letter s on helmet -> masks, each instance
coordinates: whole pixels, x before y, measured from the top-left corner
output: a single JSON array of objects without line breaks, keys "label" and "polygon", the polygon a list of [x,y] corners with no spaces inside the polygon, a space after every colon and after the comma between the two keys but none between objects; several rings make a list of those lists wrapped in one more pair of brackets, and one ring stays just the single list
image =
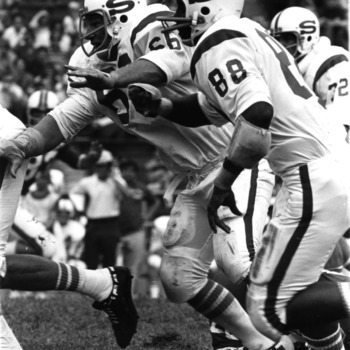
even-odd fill
[{"label": "letter s on helmet", "polygon": [[[177,0],[178,6],[174,17],[158,17],[157,19],[163,22],[165,28],[164,31],[169,31],[178,29],[183,42],[189,46],[194,46],[197,42],[202,34],[213,24],[219,19],[223,17],[233,15],[240,18],[244,4],[244,0]],[[171,25],[169,22],[175,22],[175,25]]]},{"label": "letter s on helmet", "polygon": [[[272,20],[270,27],[271,35],[277,40],[281,42],[295,58],[299,60],[311,51],[315,44],[319,41],[320,33],[320,27],[319,20],[313,12],[307,9],[300,7],[290,7],[278,13]],[[294,43],[291,43],[287,46],[285,42],[286,35],[294,35]]]},{"label": "letter s on helmet", "polygon": [[[104,59],[109,60],[111,56],[112,49],[118,45],[120,41],[129,37],[129,33],[133,19],[135,18],[137,12],[147,5],[147,0],[84,0],[83,7],[80,11],[80,16],[79,33],[81,46],[85,54],[89,57],[96,53]],[[93,14],[97,14],[103,17],[103,22],[100,27],[88,32],[86,28],[86,17]],[[100,30],[104,30],[104,40],[98,46],[94,46],[90,51],[86,45],[85,45],[91,35]]]}]

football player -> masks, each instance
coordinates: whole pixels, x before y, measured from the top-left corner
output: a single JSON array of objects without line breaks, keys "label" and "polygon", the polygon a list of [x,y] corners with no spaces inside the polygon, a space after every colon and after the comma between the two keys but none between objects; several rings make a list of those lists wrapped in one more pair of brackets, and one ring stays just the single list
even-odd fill
[{"label": "football player", "polygon": [[270,29],[271,35],[283,45],[294,57],[306,83],[315,93],[318,97],[320,102],[324,107],[332,112],[332,118],[344,125],[347,133],[347,139],[349,142],[349,133],[350,117],[349,113],[350,105],[350,55],[348,51],[341,47],[332,45],[328,37],[320,36],[320,24],[316,15],[310,10],[300,7],[290,7],[275,15],[271,22]]},{"label": "football player", "polygon": [[[2,153],[0,160],[0,284],[2,289],[28,290],[32,291],[59,290],[66,290],[78,292],[91,297],[95,300],[92,307],[106,312],[109,316],[119,346],[123,348],[128,346],[136,330],[138,316],[131,297],[131,281],[132,277],[129,270],[123,267],[112,267],[96,270],[88,270],[49,260],[36,255],[25,255],[19,254],[9,255],[5,254],[10,229],[14,220],[27,166],[28,160],[23,162],[16,173],[16,177],[11,176],[6,154]],[[3,143],[21,133],[26,128],[20,121],[6,110],[0,106],[0,148],[3,149]],[[5,321],[1,315],[1,326],[0,343],[2,347],[20,349],[19,345]],[[41,236],[44,245],[53,244],[45,236]],[[37,226],[33,230],[34,234]]]},{"label": "football player", "polygon": [[236,125],[227,156],[215,181],[215,186],[208,208],[208,218],[213,229],[224,226],[216,212],[230,192],[231,186],[244,169],[253,167],[262,157],[266,157],[272,169],[283,181],[282,189],[285,193],[286,203],[283,214],[270,222],[252,266],[247,301],[249,313],[256,327],[264,334],[276,341],[284,334],[295,328],[302,330],[312,348],[343,348],[338,320],[350,317],[350,283],[318,282],[323,267],[339,239],[349,228],[350,224],[348,207],[350,194],[348,157],[349,153],[348,145],[331,124],[329,114],[318,102],[317,97],[305,83],[288,51],[255,22],[240,16],[245,1],[228,2],[224,0],[199,1],[179,0],[176,17],[159,17],[166,25],[166,32],[177,29],[184,42],[195,47],[191,62],[191,76],[202,92],[182,99],[159,98],[159,94],[151,88],[131,87],[129,92],[134,95],[134,102],[141,101],[141,111],[185,124],[191,123],[198,125],[212,123],[220,127],[229,121]]},{"label": "football player", "polygon": [[[235,184],[237,205],[230,206],[235,215],[228,210],[222,210],[221,217],[234,233],[228,237],[223,231],[218,232],[213,243],[213,233],[206,219],[205,205],[213,188],[213,180],[221,166],[233,129],[228,125],[218,128],[206,126],[191,130],[160,118],[151,120],[136,112],[129,102],[124,88],[131,82],[146,82],[164,86],[164,92],[170,96],[187,95],[196,91],[189,77],[189,55],[176,34],[163,34],[161,24],[155,20],[156,16],[172,14],[166,6],[159,4],[141,5],[142,1],[116,1],[86,0],[81,14],[80,35],[82,44],[73,55],[68,66],[70,82],[68,92],[69,97],[52,111],[34,127],[27,130],[11,142],[3,143],[2,151],[12,163],[12,170],[16,169],[23,159],[46,152],[64,140],[69,140],[82,128],[95,118],[106,115],[125,130],[141,137],[157,146],[166,165],[178,175],[168,191],[168,196],[186,176],[188,180],[187,188],[178,195],[164,239],[165,252],[161,270],[162,281],[170,300],[179,303],[187,302],[197,310],[210,319],[219,322],[241,339],[244,345],[250,349],[267,349],[274,346],[274,342],[256,331],[247,314],[229,291],[207,277],[214,250],[218,262],[234,281],[242,281],[247,277],[254,251],[259,242],[271,194],[274,178],[263,162],[252,171],[245,171]],[[233,196],[227,203],[234,204]],[[260,210],[255,210],[257,205],[261,205]],[[245,215],[239,218],[241,210]]]},{"label": "football player", "polygon": [[[348,51],[341,47],[331,45],[329,38],[320,35],[320,24],[316,15],[308,9],[300,7],[289,7],[275,15],[270,24],[270,34],[285,47],[293,56],[304,79],[309,88],[313,90],[318,97],[321,105],[331,112],[331,118],[332,124],[340,129],[340,137],[342,137],[343,131],[339,124],[345,126],[345,137],[349,143],[349,133],[350,117],[349,113],[350,105],[350,55]],[[331,258],[332,261],[343,258],[342,252],[347,246],[345,237],[337,244],[342,246],[343,250],[336,248]],[[342,328],[347,334],[348,344],[346,348],[350,347],[350,331],[349,324]]]},{"label": "football player", "polygon": [[[47,230],[42,223],[35,219],[23,206],[19,205],[15,216],[13,225],[11,229],[11,240],[6,247],[6,254],[34,254],[50,258],[57,255],[57,245],[52,233]],[[45,170],[53,159],[60,159],[75,168],[86,168],[98,158],[101,151],[99,143],[94,143],[87,154],[83,154],[74,145],[61,143],[56,149],[41,155],[29,159],[21,193],[25,195],[36,180],[39,173]],[[33,92],[28,98],[27,107],[27,126],[31,127],[35,125],[51,110],[59,104],[59,99],[55,93],[46,89],[42,89]],[[50,178],[55,190],[62,187],[63,179],[63,175],[61,171],[57,170],[50,170]]]}]

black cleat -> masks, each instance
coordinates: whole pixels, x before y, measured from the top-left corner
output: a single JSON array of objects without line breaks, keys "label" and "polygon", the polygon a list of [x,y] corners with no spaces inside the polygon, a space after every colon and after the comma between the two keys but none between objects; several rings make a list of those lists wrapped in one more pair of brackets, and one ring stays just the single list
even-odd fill
[{"label": "black cleat", "polygon": [[118,345],[122,348],[126,348],[130,343],[134,334],[136,333],[137,324],[139,316],[138,315],[132,299],[131,285],[133,276],[131,274],[129,269],[125,267],[117,267],[108,267],[111,274],[113,285],[112,292],[108,298],[101,302],[95,301],[92,306],[96,309],[104,311],[108,316],[112,326]]}]

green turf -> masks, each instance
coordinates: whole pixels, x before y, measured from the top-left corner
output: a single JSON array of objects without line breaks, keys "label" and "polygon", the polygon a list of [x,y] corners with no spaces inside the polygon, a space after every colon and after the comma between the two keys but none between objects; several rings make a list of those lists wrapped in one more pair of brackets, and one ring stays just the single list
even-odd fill
[{"label": "green turf", "polygon": [[[118,349],[108,320],[104,314],[91,308],[91,299],[74,293],[64,292],[49,292],[47,300],[37,300],[32,297],[15,299],[9,299],[8,293],[3,293],[2,302],[3,312],[8,323],[16,335],[24,350],[107,350]],[[132,350],[207,350],[211,349],[208,331],[208,323],[206,319],[195,312],[187,305],[174,305],[163,299],[155,300],[145,298],[136,300],[136,305],[140,316],[138,331],[127,349]]]}]

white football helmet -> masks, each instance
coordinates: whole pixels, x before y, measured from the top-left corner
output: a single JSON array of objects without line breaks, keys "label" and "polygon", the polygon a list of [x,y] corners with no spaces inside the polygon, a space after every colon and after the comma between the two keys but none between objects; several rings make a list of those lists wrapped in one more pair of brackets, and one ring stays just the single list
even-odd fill
[{"label": "white football helmet", "polygon": [[57,106],[60,102],[58,96],[53,92],[48,90],[42,89],[44,90],[38,90],[34,92],[29,96],[27,104],[27,126],[33,126],[37,124],[47,113]]},{"label": "white football helmet", "polygon": [[319,20],[313,12],[305,8],[299,7],[290,7],[278,13],[272,20],[270,27],[271,35],[283,45],[296,59],[300,59],[310,52],[315,45],[319,41],[320,33],[320,27]]},{"label": "white football helmet", "polygon": [[[123,40],[129,37],[132,22],[135,17],[137,12],[145,6],[147,6],[147,0],[84,0],[83,7],[80,11],[80,15],[79,34],[82,48],[85,54],[89,57],[96,53],[102,59],[109,60],[116,56],[117,52],[117,47],[121,40]],[[89,15],[99,14],[103,19],[100,26],[90,29],[87,19]],[[100,30],[104,30],[104,37],[103,41],[97,44],[92,42],[92,36]],[[91,50],[89,51],[85,44],[90,40],[93,46]]]},{"label": "white football helmet", "polygon": [[[240,18],[244,4],[244,0],[177,0],[178,5],[176,13],[174,17],[161,17],[157,19],[162,21],[164,26],[167,27],[164,31],[179,30],[179,34],[186,45],[191,46],[195,45],[202,34],[213,24],[219,19],[225,16],[234,15]],[[168,27],[167,22],[176,22],[176,25]]]}]

